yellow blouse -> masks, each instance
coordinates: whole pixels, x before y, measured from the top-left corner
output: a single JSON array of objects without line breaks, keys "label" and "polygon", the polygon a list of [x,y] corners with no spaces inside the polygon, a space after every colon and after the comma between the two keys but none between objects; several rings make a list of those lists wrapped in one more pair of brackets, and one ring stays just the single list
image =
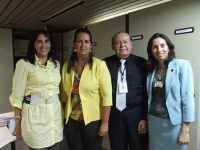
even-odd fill
[{"label": "yellow blouse", "polygon": [[[111,79],[109,71],[104,61],[102,61],[94,57],[93,58],[93,66],[91,70],[90,69],[89,64],[86,64],[82,73],[81,78],[79,84],[79,93],[81,101],[85,125],[86,125],[91,122],[94,121],[102,119],[103,112],[102,111],[102,106],[111,106],[112,104],[112,92]],[[62,74],[61,91],[60,98],[61,102],[66,102],[65,111],[66,124],[68,121],[69,115],[71,114],[73,105],[71,101],[71,96],[73,85],[74,77],[74,73],[73,69],[70,74],[69,72],[68,74],[67,69],[69,61],[66,61],[63,67]]]},{"label": "yellow blouse", "polygon": [[15,71],[13,79],[13,86],[12,93],[10,97],[11,105],[14,107],[19,107],[22,111],[22,124],[21,122],[22,130],[22,134],[23,138],[27,145],[34,148],[42,148],[51,146],[56,143],[63,139],[63,112],[62,107],[60,101],[48,104],[30,105],[23,102],[24,96],[31,95],[37,95],[43,98],[49,98],[54,95],[59,94],[59,86],[61,78],[60,75],[60,66],[57,61],[57,65],[56,69],[55,66],[51,59],[47,61],[47,66],[42,65],[40,60],[35,56],[36,60],[34,65],[22,59],[17,62]]}]

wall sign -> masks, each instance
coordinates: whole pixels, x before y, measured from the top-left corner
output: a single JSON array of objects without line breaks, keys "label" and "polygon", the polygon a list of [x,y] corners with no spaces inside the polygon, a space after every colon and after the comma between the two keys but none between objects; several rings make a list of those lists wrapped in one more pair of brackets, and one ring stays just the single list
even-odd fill
[{"label": "wall sign", "polygon": [[92,42],[92,46],[96,46],[97,44],[97,42]]},{"label": "wall sign", "polygon": [[189,28],[176,29],[174,32],[175,35],[183,34],[192,33],[194,32],[194,27],[187,27]]},{"label": "wall sign", "polygon": [[137,35],[135,36],[131,36],[131,41],[138,40],[142,40],[143,39],[143,35]]},{"label": "wall sign", "polygon": [[68,47],[64,47],[64,50],[68,50],[69,48]]}]

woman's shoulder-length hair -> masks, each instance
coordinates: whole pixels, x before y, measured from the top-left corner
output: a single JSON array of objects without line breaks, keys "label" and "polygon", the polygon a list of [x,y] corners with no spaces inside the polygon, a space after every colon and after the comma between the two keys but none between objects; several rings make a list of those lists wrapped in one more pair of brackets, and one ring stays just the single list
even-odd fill
[{"label": "woman's shoulder-length hair", "polygon": [[167,45],[169,49],[168,57],[167,58],[164,62],[165,65],[168,66],[168,63],[175,58],[175,54],[174,47],[175,49],[174,45],[166,35],[161,33],[156,33],[149,39],[148,43],[147,48],[148,59],[146,63],[145,67],[148,72],[153,72],[153,71],[155,67],[158,63],[158,62],[154,56],[153,57],[152,50],[152,44],[154,39],[155,41],[155,39],[160,37],[161,38],[165,40]]},{"label": "woman's shoulder-length hair", "polygon": [[35,57],[36,53],[34,44],[38,37],[38,35],[42,34],[50,40],[51,46],[50,50],[48,54],[48,59],[49,61],[50,57],[55,65],[55,67],[57,67],[57,63],[54,58],[54,43],[53,43],[51,35],[49,34],[50,33],[44,30],[38,30],[34,32],[30,38],[30,40],[28,46],[27,55],[26,53],[25,61],[29,61],[31,64],[35,65]]}]

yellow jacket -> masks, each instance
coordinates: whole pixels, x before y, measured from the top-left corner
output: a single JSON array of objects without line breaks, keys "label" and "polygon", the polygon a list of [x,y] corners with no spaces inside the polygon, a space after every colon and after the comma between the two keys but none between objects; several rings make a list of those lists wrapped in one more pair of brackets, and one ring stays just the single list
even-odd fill
[{"label": "yellow jacket", "polygon": [[[86,125],[91,122],[94,121],[102,119],[102,114],[103,114],[101,105],[102,106],[111,106],[112,104],[112,93],[111,78],[105,62],[93,57],[93,66],[91,70],[90,69],[89,64],[86,64],[82,73],[79,85],[79,92],[81,100],[85,124]],[[62,72],[61,91],[60,98],[61,102],[65,103],[66,102],[65,110],[65,114],[66,122],[67,124],[69,116],[72,110],[71,95],[74,77],[74,70],[71,70],[71,73],[67,73],[67,69],[69,61],[68,61],[64,64]]]}]

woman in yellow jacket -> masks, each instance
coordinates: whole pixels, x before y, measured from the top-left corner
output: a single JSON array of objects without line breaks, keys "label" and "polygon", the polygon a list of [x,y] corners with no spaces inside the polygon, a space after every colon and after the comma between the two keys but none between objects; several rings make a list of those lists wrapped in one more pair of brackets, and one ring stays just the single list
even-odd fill
[{"label": "woman in yellow jacket", "polygon": [[73,52],[69,61],[65,62],[62,72],[61,93],[61,101],[65,104],[65,116],[66,122],[65,129],[65,133],[68,144],[70,150],[100,150],[102,142],[103,137],[108,130],[108,123],[110,112],[110,107],[112,103],[111,78],[105,62],[98,59],[94,57],[91,50],[92,46],[92,36],[89,30],[84,28],[80,28],[75,32],[74,39],[74,48]]}]

